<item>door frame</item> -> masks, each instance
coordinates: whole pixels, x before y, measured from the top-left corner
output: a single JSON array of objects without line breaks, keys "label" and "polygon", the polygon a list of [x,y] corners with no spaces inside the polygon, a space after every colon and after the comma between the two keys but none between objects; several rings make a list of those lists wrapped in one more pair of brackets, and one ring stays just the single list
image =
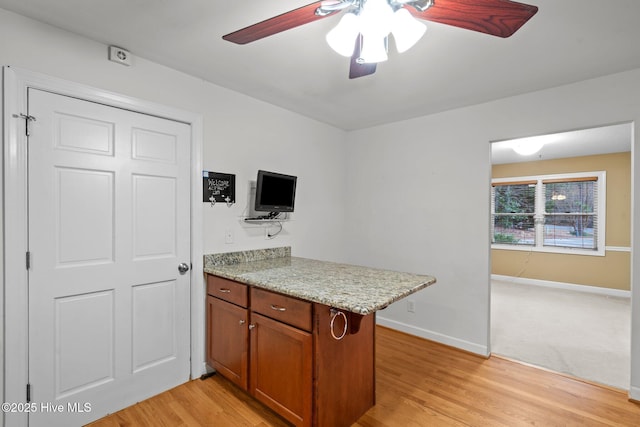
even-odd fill
[{"label": "door frame", "polygon": [[[199,188],[202,166],[203,126],[202,115],[99,89],[6,65],[3,69],[3,101],[2,105],[3,133],[3,161],[1,166],[3,186],[2,207],[0,214],[3,245],[0,249],[4,293],[0,293],[0,319],[3,319],[0,360],[3,367],[0,371],[1,382],[0,397],[2,402],[25,402],[28,373],[28,278],[25,258],[28,245],[27,192],[27,138],[25,132],[25,120],[18,115],[27,113],[27,89],[33,88],[94,102],[114,107],[185,123],[191,126],[190,205],[191,260],[190,281],[190,328],[191,378],[200,377],[206,370],[204,355],[204,329],[205,295],[203,273],[202,211]],[[11,419],[11,425],[27,426],[27,413],[3,414],[4,425]]]}]

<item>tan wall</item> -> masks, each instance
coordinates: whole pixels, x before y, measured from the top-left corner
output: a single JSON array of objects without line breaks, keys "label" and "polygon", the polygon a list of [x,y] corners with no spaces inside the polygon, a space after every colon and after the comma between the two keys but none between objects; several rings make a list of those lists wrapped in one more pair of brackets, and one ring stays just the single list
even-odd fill
[{"label": "tan wall", "polygon": [[[623,290],[630,290],[630,252],[606,251],[605,257],[492,249],[492,274],[604,287]],[[606,246],[628,248],[630,244],[630,219],[631,169],[630,152],[613,154],[500,165],[494,165],[492,170],[493,178],[541,175],[606,170]]]}]

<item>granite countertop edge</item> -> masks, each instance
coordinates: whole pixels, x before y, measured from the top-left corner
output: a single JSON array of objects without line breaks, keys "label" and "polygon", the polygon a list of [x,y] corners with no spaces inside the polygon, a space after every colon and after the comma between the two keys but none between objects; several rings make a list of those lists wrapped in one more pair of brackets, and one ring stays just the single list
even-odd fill
[{"label": "granite countertop edge", "polygon": [[205,260],[204,272],[260,288],[362,315],[368,315],[384,308],[393,303],[435,283],[437,279],[433,276],[414,274],[290,256],[290,248],[278,248],[277,252],[266,250],[238,252],[234,253],[206,255]]}]

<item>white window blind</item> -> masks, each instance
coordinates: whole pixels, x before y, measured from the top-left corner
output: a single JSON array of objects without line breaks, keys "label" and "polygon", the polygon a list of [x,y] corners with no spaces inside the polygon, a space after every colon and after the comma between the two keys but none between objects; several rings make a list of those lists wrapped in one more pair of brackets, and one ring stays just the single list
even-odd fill
[{"label": "white window blind", "polygon": [[598,192],[597,177],[585,177],[581,179],[565,180],[558,179],[554,180],[542,180],[545,200],[544,225],[544,246],[590,249],[597,250],[598,219],[597,204]]},{"label": "white window blind", "polygon": [[510,248],[552,252],[565,252],[604,255],[604,240],[605,172],[580,173],[497,179],[492,182],[491,200],[492,244],[504,249]]}]

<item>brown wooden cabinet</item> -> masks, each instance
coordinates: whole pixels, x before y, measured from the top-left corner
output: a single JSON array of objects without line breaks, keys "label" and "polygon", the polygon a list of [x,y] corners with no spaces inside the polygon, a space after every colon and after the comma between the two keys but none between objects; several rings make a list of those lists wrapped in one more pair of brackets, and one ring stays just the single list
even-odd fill
[{"label": "brown wooden cabinet", "polygon": [[248,313],[247,309],[208,295],[207,300],[207,363],[227,378],[244,390],[248,390]]},{"label": "brown wooden cabinet", "polygon": [[248,311],[248,286],[216,276],[207,275],[207,307],[206,312],[207,326],[206,355],[207,363],[212,367],[244,390],[248,390],[248,360],[249,336],[247,327],[249,318]]},{"label": "brown wooden cabinet", "polygon": [[250,361],[250,392],[258,400],[275,411],[296,426],[311,426],[312,422],[313,350],[311,334],[283,323],[252,312],[251,317],[252,328],[250,342],[251,352]]},{"label": "brown wooden cabinet", "polygon": [[312,426],[313,362],[312,319],[312,304],[292,297],[253,287],[250,290],[251,311],[250,336],[250,392],[257,399],[274,410],[296,426]]},{"label": "brown wooden cabinet", "polygon": [[338,316],[328,307],[207,274],[207,362],[220,373],[296,426],[338,427],[351,425],[375,403],[374,335],[375,315],[361,316],[350,313],[342,313]]}]

